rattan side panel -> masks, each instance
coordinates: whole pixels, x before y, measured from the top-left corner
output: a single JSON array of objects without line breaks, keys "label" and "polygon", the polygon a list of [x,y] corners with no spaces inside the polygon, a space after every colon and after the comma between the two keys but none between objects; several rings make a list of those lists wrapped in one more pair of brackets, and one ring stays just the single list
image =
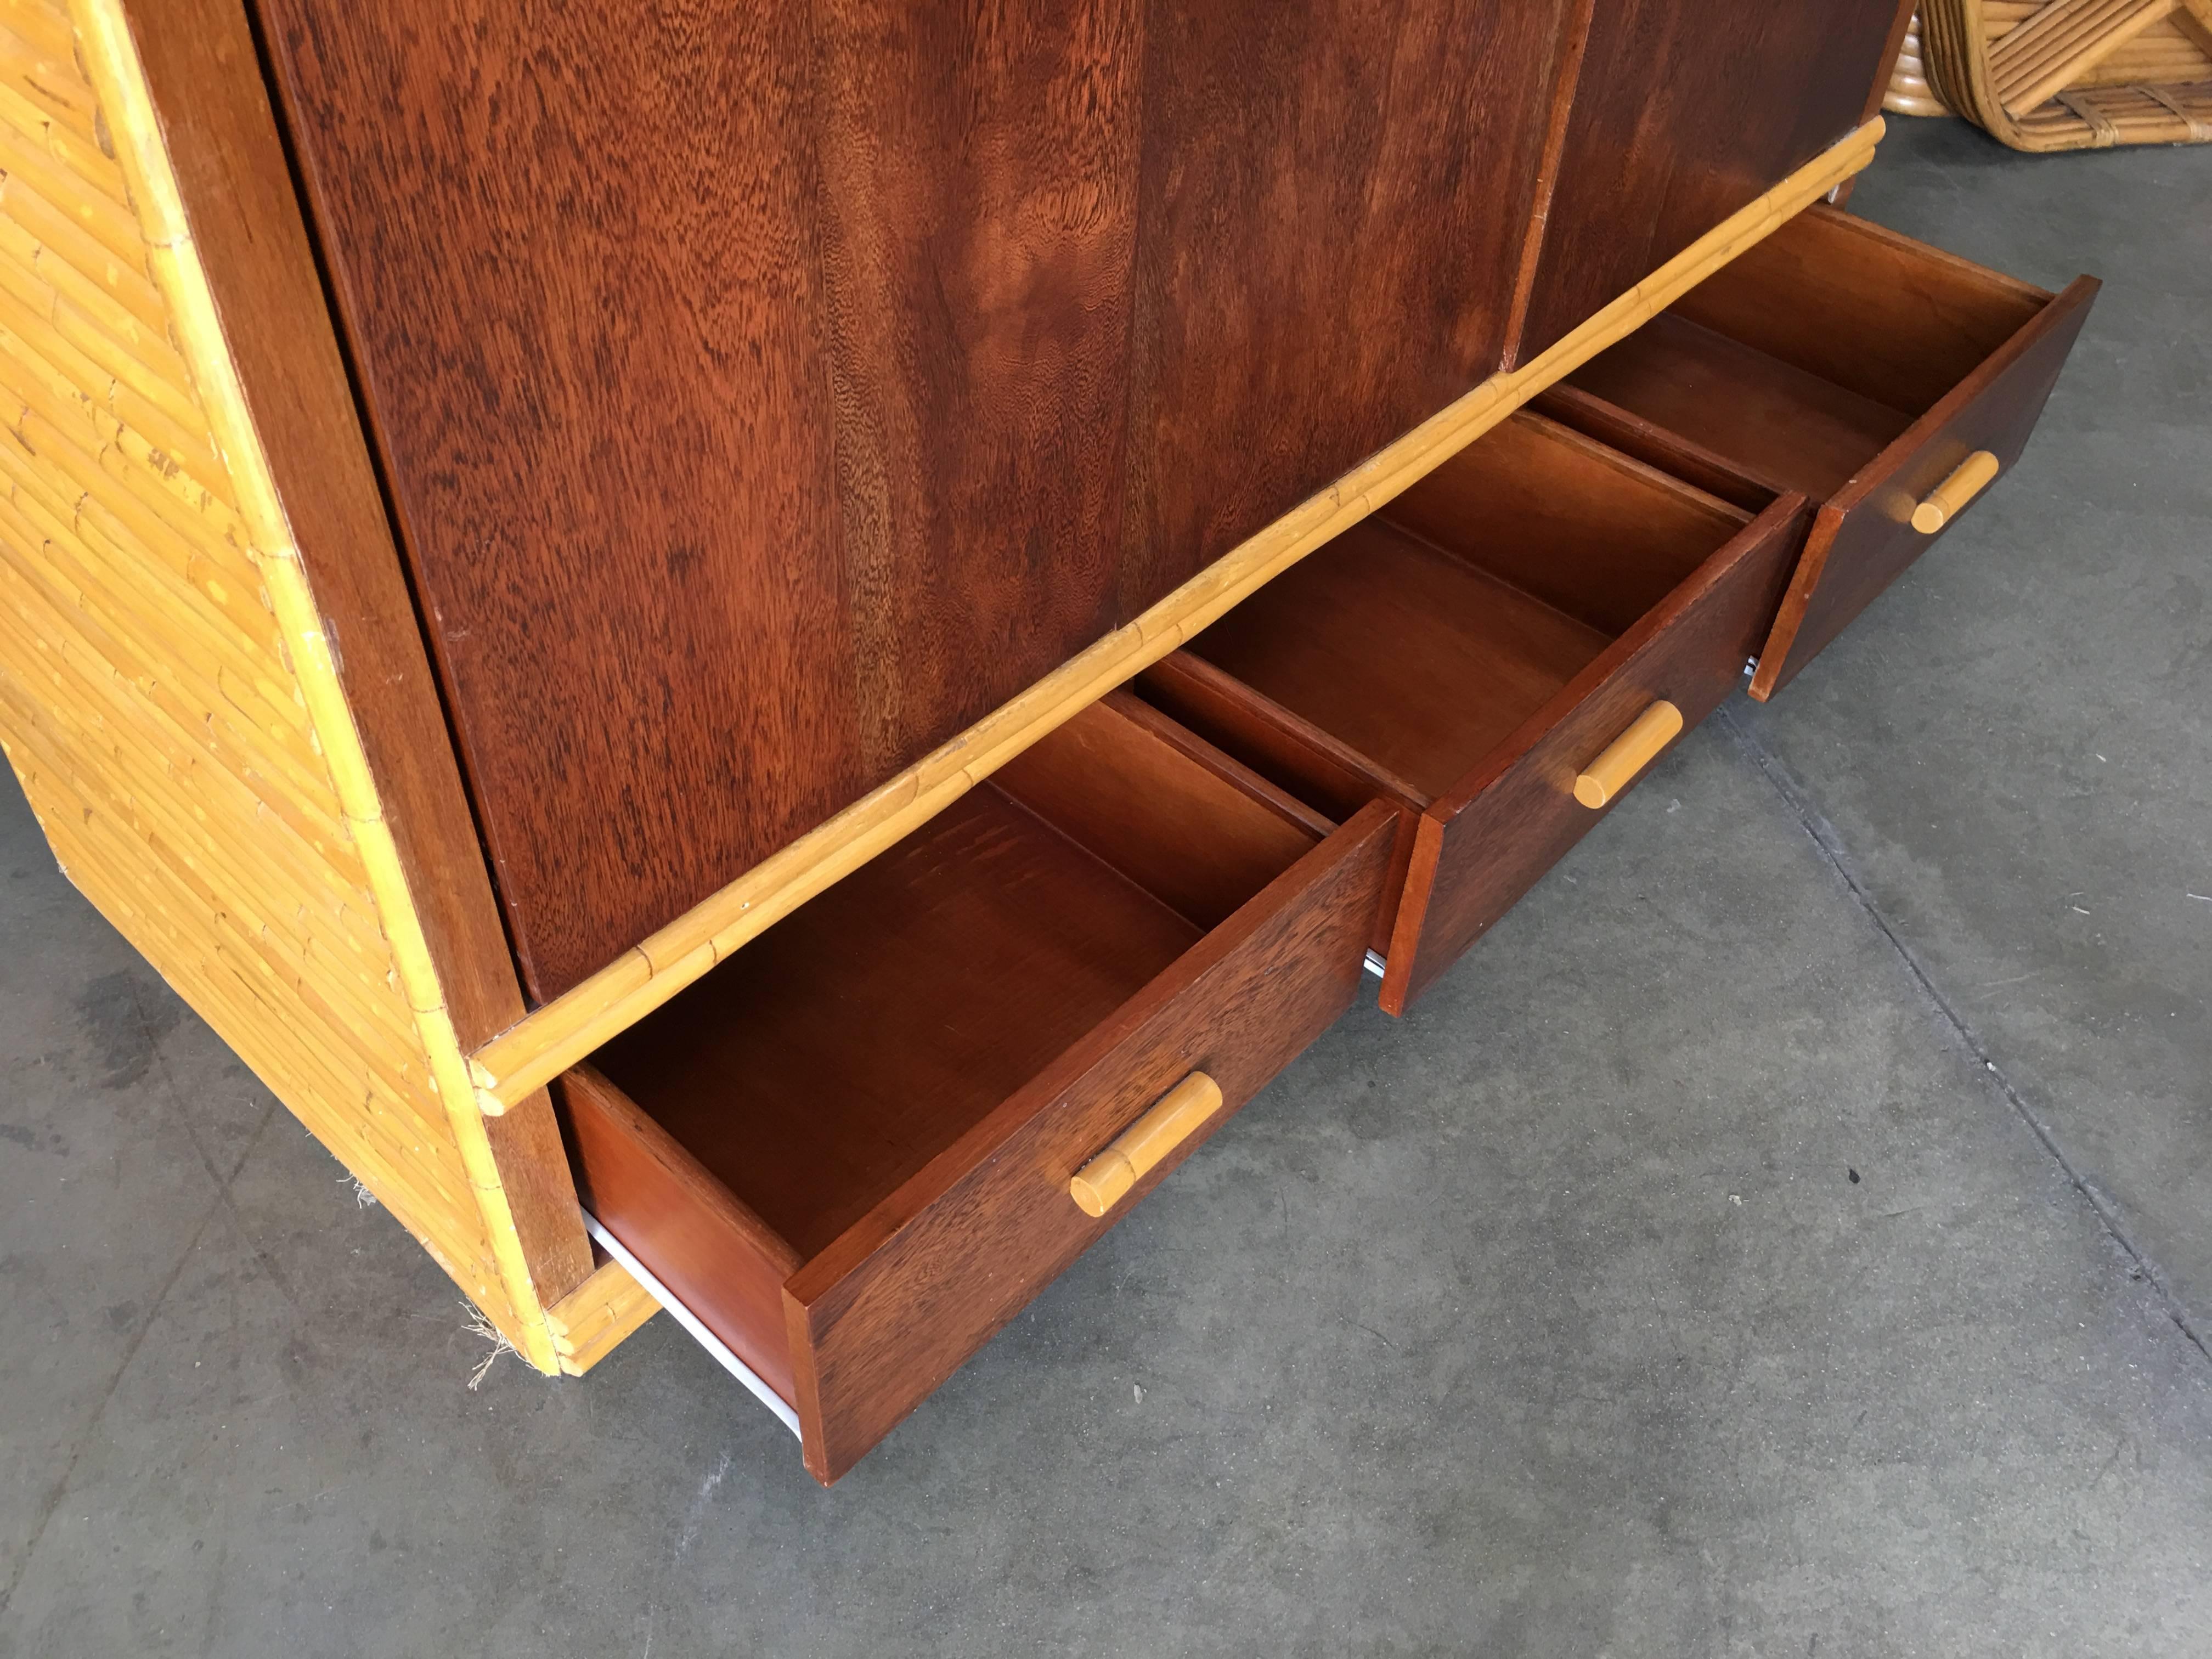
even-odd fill
[{"label": "rattan side panel", "polygon": [[7,431],[0,444],[0,738],[65,872],[314,1133],[358,1176],[519,1347],[544,1364],[553,1358],[537,1301],[503,1260],[482,1174],[436,1087],[418,999],[410,999],[391,936],[391,902],[335,775],[327,717],[317,720],[240,501],[246,495],[190,363],[133,177],[88,65],[136,60],[89,52],[60,5],[12,0],[0,21],[0,368]]}]

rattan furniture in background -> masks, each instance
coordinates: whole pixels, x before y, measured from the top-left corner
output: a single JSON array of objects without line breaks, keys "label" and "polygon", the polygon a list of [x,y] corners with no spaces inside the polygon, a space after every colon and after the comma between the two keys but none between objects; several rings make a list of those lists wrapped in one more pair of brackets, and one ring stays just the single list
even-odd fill
[{"label": "rattan furniture in background", "polygon": [[1881,105],[1886,112],[1920,117],[1949,116],[1956,113],[1936,95],[1928,79],[1921,18],[1917,8],[1910,21]]},{"label": "rattan furniture in background", "polygon": [[2119,146],[2212,142],[2212,0],[1925,0],[1908,34],[1883,106],[1890,112],[1917,115],[1962,114],[2012,148],[2032,153]]}]

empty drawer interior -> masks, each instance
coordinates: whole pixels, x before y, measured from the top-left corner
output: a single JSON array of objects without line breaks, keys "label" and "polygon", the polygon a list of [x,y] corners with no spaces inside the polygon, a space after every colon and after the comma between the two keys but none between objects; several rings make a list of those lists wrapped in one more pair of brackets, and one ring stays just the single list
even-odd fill
[{"label": "empty drawer interior", "polygon": [[1565,383],[1723,458],[1770,490],[1797,490],[1817,501],[1833,495],[2050,303],[2050,294],[1832,210],[1818,207],[1794,218],[1630,336],[1573,373]]},{"label": "empty drawer interior", "polygon": [[1317,844],[1331,825],[1144,706],[1118,693],[1084,712],[910,835],[792,915],[593,1056],[592,1067],[647,1123],[617,1135],[571,1102],[570,1132],[583,1197],[611,1225],[641,1139],[723,1222],[694,1250],[667,1217],[633,1217],[625,1243],[719,1337],[789,1400],[792,1358],[784,1349],[781,1284]]},{"label": "empty drawer interior", "polygon": [[[1508,420],[1380,512],[1310,556],[1198,636],[1187,650],[1273,706],[1268,718],[1310,727],[1315,743],[1363,769],[1372,786],[1416,808],[1442,797],[1744,527],[1750,515],[1543,418],[1522,412]],[[1148,677],[1146,692],[1267,771],[1264,751],[1227,728],[1224,707],[1186,700],[1173,673]]]}]

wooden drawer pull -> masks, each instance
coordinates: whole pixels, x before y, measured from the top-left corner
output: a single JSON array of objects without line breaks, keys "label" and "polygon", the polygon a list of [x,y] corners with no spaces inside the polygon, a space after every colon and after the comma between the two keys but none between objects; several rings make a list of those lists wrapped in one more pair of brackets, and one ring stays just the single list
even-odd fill
[{"label": "wooden drawer pull", "polygon": [[1574,791],[1577,800],[1592,810],[1602,807],[1625,790],[1659,752],[1683,730],[1684,722],[1680,709],[1662,699],[1653,703],[1576,778]]},{"label": "wooden drawer pull", "polygon": [[1105,1149],[1095,1156],[1071,1179],[1069,1191],[1078,1206],[1091,1218],[1102,1218],[1151,1170],[1218,1110],[1224,1099],[1219,1086],[1203,1073],[1193,1073],[1158,1101]]},{"label": "wooden drawer pull", "polygon": [[1942,529],[1997,476],[2001,465],[1996,455],[1985,450],[1974,452],[1929,495],[1916,507],[1911,518],[1912,527],[1920,533],[1931,535]]}]

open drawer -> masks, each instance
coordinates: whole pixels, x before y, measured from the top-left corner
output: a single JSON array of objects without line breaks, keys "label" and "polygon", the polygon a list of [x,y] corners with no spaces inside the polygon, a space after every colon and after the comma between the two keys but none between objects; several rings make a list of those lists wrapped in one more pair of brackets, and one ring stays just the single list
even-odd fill
[{"label": "open drawer", "polygon": [[584,1204],[633,1256],[797,1413],[808,1469],[826,1483],[841,1474],[1343,1011],[1358,983],[1397,827],[1389,808],[1372,805],[1339,828],[1124,693],[1079,714],[916,831],[793,914],[563,1079],[563,1114]]},{"label": "open drawer", "polygon": [[1139,679],[1139,694],[1294,793],[1339,816],[1380,798],[1408,820],[1390,890],[1403,894],[1377,937],[1388,950],[1382,1005],[1395,1013],[1480,935],[1599,819],[1646,765],[1726,696],[1771,621],[1808,510],[1802,496],[1784,495],[1755,517],[1550,421],[1517,413],[1389,505],[1273,580]]},{"label": "open drawer", "polygon": [[1801,214],[1540,398],[1537,407],[1632,454],[1741,503],[1792,490],[1820,503],[1802,557],[1760,654],[1750,693],[1762,700],[1787,682],[1896,577],[2023,450],[2099,287],[2085,276],[2055,295],[1824,206]]}]

